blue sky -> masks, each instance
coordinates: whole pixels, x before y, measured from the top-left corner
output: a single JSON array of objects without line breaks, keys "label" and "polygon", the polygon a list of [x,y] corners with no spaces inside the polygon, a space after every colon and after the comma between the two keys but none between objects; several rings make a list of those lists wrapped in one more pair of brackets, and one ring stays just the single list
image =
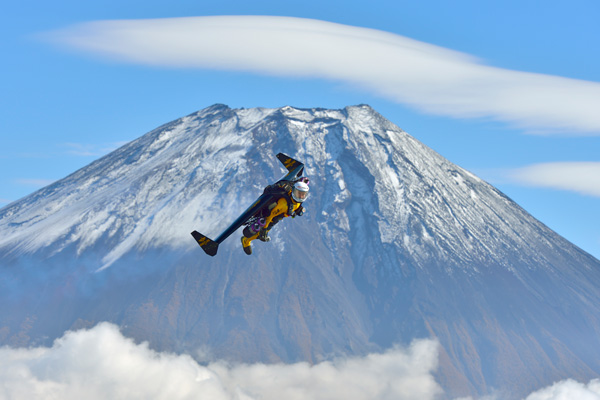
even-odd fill
[{"label": "blue sky", "polygon": [[[282,106],[339,108],[365,102],[435,151],[492,183],[545,224],[600,259],[600,109],[600,53],[597,49],[600,38],[600,3],[594,0],[556,1],[328,1],[283,2],[279,1],[161,1],[41,2],[26,0],[4,5],[1,21],[0,106],[0,207],[69,174],[115,148],[167,122],[218,102],[234,107],[278,107]],[[213,33],[218,46],[197,48],[178,35],[175,43],[159,44],[161,38],[188,23],[192,34]],[[165,20],[158,26],[146,19],[250,15],[297,17],[311,20],[252,19],[228,20]],[[134,45],[115,34],[115,25],[91,21],[120,20],[118,27],[145,33]],[[239,46],[249,32],[260,36],[260,46]],[[295,25],[296,36],[278,26]],[[218,28],[206,28],[207,23],[218,21]],[[300,53],[301,63],[289,61]],[[145,51],[144,39],[154,46]],[[279,33],[270,39],[267,30]],[[234,28],[244,24],[246,31]]]}]

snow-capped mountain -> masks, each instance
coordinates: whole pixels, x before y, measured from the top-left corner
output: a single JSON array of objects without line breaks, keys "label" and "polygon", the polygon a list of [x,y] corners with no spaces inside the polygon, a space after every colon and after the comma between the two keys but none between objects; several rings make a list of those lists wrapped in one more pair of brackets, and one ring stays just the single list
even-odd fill
[{"label": "snow-capped mountain", "polygon": [[[600,262],[547,228],[495,188],[432,151],[364,104],[339,110],[282,108],[278,109],[233,109],[218,104],[160,127],[60,181],[0,210],[0,299],[5,306],[0,312],[0,344],[23,345],[51,341],[67,330],[107,321],[119,323],[126,333],[157,348],[238,361],[290,362],[303,360],[314,362],[342,354],[360,354],[410,342],[413,338],[434,337],[440,341],[439,381],[450,395],[486,394],[495,388],[515,397],[564,377],[587,379],[600,375]],[[195,228],[213,239],[262,193],[262,189],[285,173],[275,156],[280,151],[304,162],[312,186],[305,216],[285,220],[273,230],[271,243],[255,243],[252,257],[245,256],[236,234],[222,244],[215,258],[206,256],[189,235]]]}]

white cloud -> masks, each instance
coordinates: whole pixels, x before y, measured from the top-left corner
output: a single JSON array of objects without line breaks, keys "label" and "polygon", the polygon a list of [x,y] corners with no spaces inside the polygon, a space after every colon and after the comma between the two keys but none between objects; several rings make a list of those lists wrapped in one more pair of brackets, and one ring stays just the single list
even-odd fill
[{"label": "white cloud", "polygon": [[512,170],[509,174],[512,179],[520,184],[571,191],[586,195],[600,197],[600,162],[554,162],[552,163],[546,163],[536,164]]},{"label": "white cloud", "polygon": [[[432,376],[438,364],[438,343],[433,340],[416,340],[406,349],[397,347],[382,353],[323,362],[313,365],[307,363],[283,364],[231,364],[220,361],[201,366],[189,356],[155,352],[145,343],[138,344],[122,335],[117,326],[102,322],[92,329],[68,332],[51,347],[25,348],[0,347],[0,398],[15,399],[27,398],[44,399],[164,399],[259,400],[363,400],[431,400],[443,397],[443,392]],[[585,384],[568,379],[531,393],[525,400],[600,400],[600,379],[595,379]],[[492,400],[499,397],[493,395],[480,398]]]},{"label": "white cloud", "polygon": [[415,341],[408,349],[395,348],[384,353],[315,364],[299,363],[288,365],[229,365],[219,361],[202,367],[189,356],[153,352],[146,343],[136,344],[121,334],[116,326],[104,322],[92,329],[67,333],[50,348],[13,349],[5,347],[0,349],[0,378],[1,396],[8,398],[69,399],[191,399],[205,398],[213,400],[284,399],[292,400],[301,399],[343,400],[364,399],[435,399],[442,391],[430,373],[437,367],[437,342],[430,340]]},{"label": "white cloud", "polygon": [[591,380],[587,385],[570,379],[553,384],[552,386],[537,391],[529,395],[525,400],[600,400],[600,379]]},{"label": "white cloud", "polygon": [[75,49],[122,61],[158,66],[236,70],[283,76],[326,78],[350,83],[397,102],[410,105],[427,112],[456,117],[496,119],[529,129],[600,135],[600,113],[596,112],[600,99],[600,83],[503,69],[485,65],[468,55],[382,31],[302,18],[258,16],[217,16],[143,20],[122,20],[90,22],[47,33],[43,37]]}]

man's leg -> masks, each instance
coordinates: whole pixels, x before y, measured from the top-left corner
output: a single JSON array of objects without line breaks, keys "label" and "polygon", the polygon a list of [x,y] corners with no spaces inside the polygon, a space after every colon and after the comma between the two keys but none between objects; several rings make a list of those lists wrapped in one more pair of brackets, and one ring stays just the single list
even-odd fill
[{"label": "man's leg", "polygon": [[259,233],[253,233],[248,226],[243,231],[243,235],[241,239],[242,244],[244,252],[249,255],[253,254],[252,253],[252,249],[251,244],[252,241],[259,237]]},{"label": "man's leg", "polygon": [[283,214],[275,217],[270,221],[257,233],[253,233],[248,226],[243,230],[243,236],[241,240],[245,254],[251,255],[252,251],[251,242],[257,238],[262,241],[266,242],[270,241],[270,236],[269,238],[268,233],[272,227],[278,223],[283,217]]}]

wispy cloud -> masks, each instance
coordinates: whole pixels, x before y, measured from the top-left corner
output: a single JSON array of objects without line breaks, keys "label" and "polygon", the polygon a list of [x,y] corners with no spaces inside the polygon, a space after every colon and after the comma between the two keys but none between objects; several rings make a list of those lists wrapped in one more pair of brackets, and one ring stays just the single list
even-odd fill
[{"label": "wispy cloud", "polygon": [[67,149],[67,153],[71,155],[79,156],[84,157],[97,157],[105,155],[127,143],[128,142],[120,142],[99,144],[83,143],[73,143],[71,142],[63,144],[63,147]]},{"label": "wispy cloud", "polygon": [[34,348],[24,349],[0,348],[0,385],[6,398],[115,399],[137,398],[152,399],[194,399],[203,398],[215,400],[287,399],[291,400],[310,399],[346,400],[373,399],[435,399],[442,391],[431,374],[437,365],[437,342],[430,340],[415,341],[408,349],[396,348],[384,353],[327,362],[311,365],[306,363],[267,365],[262,364],[234,365],[217,362],[202,367],[189,356],[150,351],[147,343],[135,344],[133,340],[124,337],[114,325],[103,323],[92,329],[67,333],[50,348]]},{"label": "wispy cloud", "polygon": [[20,185],[24,186],[35,187],[43,187],[51,184],[55,182],[55,180],[45,179],[17,179],[15,182]]},{"label": "wispy cloud", "polygon": [[91,22],[44,34],[45,38],[79,50],[122,61],[157,66],[237,70],[282,76],[315,77],[347,82],[397,102],[409,105],[427,112],[461,118],[488,118],[513,124],[530,130],[559,131],[563,133],[600,135],[600,114],[597,109],[600,99],[600,83],[504,69],[486,65],[472,56],[382,31],[302,18],[257,16],[217,16],[143,20],[120,20]]},{"label": "wispy cloud", "polygon": [[600,197],[600,162],[554,162],[548,163],[535,164],[512,170],[507,175],[515,182],[525,185],[571,191],[590,196]]}]

